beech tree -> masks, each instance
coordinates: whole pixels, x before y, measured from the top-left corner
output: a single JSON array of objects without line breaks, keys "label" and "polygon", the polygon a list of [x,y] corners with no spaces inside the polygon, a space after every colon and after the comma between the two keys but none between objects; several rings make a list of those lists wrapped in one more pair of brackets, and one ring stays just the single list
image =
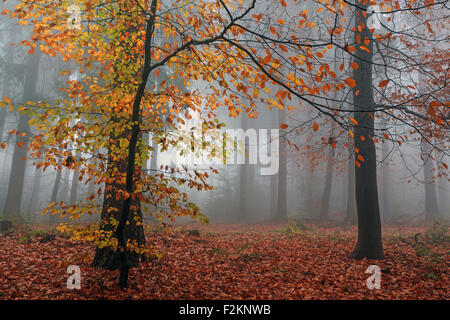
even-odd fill
[{"label": "beech tree", "polygon": [[[314,4],[314,14],[308,12],[300,1],[280,0],[270,4],[255,0],[246,1],[232,0],[204,1],[164,0],[141,1],[79,0],[80,16],[65,16],[60,13],[70,4],[65,1],[20,1],[12,12],[2,11],[23,24],[29,24],[34,28],[30,39],[22,42],[33,53],[37,47],[45,54],[76,63],[78,72],[90,74],[82,79],[69,81],[63,89],[69,97],[16,106],[30,117],[28,124],[36,128],[37,132],[30,144],[32,158],[45,151],[44,160],[36,165],[44,168],[52,166],[74,170],[81,179],[85,176],[95,180],[98,191],[86,199],[87,204],[54,203],[45,211],[78,218],[82,214],[99,213],[94,202],[96,196],[104,195],[100,226],[89,230],[61,225],[60,230],[69,232],[76,238],[97,240],[97,250],[94,265],[120,270],[119,285],[126,288],[129,269],[137,264],[141,257],[153,254],[151,245],[145,244],[142,209],[157,208],[150,213],[161,219],[187,216],[205,221],[197,206],[189,201],[187,194],[178,190],[176,186],[183,185],[200,190],[212,189],[207,182],[208,172],[169,167],[146,170],[144,165],[153,149],[142,137],[150,133],[162,150],[185,143],[188,151],[190,142],[180,134],[180,128],[191,115],[191,111],[199,111],[204,130],[221,128],[216,116],[216,109],[226,108],[232,118],[243,115],[253,118],[258,116],[257,104],[285,111],[308,105],[324,121],[334,121],[339,128],[335,135],[349,134],[354,139],[356,192],[358,223],[358,242],[351,257],[383,259],[376,175],[376,144],[379,139],[392,139],[397,143],[404,139],[385,128],[379,132],[375,131],[374,120],[380,112],[389,115],[390,119],[415,129],[411,136],[426,134],[448,128],[445,100],[433,98],[427,105],[418,101],[416,91],[405,93],[390,82],[396,80],[404,91],[409,87],[402,82],[401,70],[407,62],[415,61],[411,67],[420,71],[423,65],[399,52],[398,62],[392,66],[382,62],[384,57],[376,48],[389,45],[395,34],[403,41],[404,34],[395,29],[383,35],[372,36],[373,28],[368,27],[369,5],[367,0],[352,3],[345,1],[321,0]],[[164,70],[170,70],[171,77],[189,87],[191,82],[200,81],[206,84],[203,90],[183,92],[169,81],[163,82],[155,89],[148,81],[151,75],[157,76]],[[443,3],[406,4],[404,10],[395,0],[390,8],[389,1],[382,4],[387,13],[425,11]],[[336,71],[329,62],[330,57],[336,56],[336,50],[344,56],[343,66]],[[351,89],[352,101],[337,101],[334,92]],[[312,122],[312,133],[317,132],[322,123],[318,120]],[[353,28],[348,25],[348,12],[354,12]],[[373,75],[374,65],[383,67],[384,71]],[[425,116],[418,109],[430,109],[435,111]],[[11,101],[4,97],[1,106],[11,106]],[[281,129],[292,130],[289,124],[282,124]],[[345,66],[351,66],[354,74],[348,74]],[[343,42],[351,31],[350,43]],[[70,74],[74,70],[63,70],[62,74]]]}]

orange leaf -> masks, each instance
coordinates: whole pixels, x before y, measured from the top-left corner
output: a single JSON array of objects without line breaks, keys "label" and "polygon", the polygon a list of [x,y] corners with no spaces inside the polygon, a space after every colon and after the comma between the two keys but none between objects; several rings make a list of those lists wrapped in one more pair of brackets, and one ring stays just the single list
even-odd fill
[{"label": "orange leaf", "polygon": [[361,47],[360,45],[360,49],[370,53],[370,51],[366,46],[362,45]]},{"label": "orange leaf", "polygon": [[350,120],[354,125],[358,125],[358,121],[353,118],[350,118]]},{"label": "orange leaf", "polygon": [[358,63],[354,62],[350,63],[351,68],[356,69],[360,68],[359,67]]},{"label": "orange leaf", "polygon": [[285,52],[288,53],[288,49],[286,48],[287,47],[281,44],[279,44],[280,49]]},{"label": "orange leaf", "polygon": [[284,130],[288,128],[288,125],[284,123],[280,125],[280,128]]},{"label": "orange leaf", "polygon": [[4,101],[9,104],[11,104],[11,102],[12,102],[10,98],[6,97],[3,97],[3,101]]},{"label": "orange leaf", "polygon": [[347,78],[346,80],[345,78],[345,83],[350,87],[355,87],[356,85],[356,84],[355,80],[351,78]]},{"label": "orange leaf", "polygon": [[319,127],[317,123],[315,122],[314,121],[313,126],[314,131],[317,131]]},{"label": "orange leaf", "polygon": [[380,82],[378,86],[380,87],[384,87],[388,84],[390,80],[388,79],[386,80],[384,80]]}]

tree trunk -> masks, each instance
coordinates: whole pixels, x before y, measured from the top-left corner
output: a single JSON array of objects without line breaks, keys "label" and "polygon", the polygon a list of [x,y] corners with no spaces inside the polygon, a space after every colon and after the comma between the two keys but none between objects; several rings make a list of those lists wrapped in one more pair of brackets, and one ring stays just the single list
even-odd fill
[{"label": "tree trunk", "polygon": [[[29,219],[27,220],[31,221],[34,220],[35,215],[37,210],[39,209],[39,198],[40,192],[41,176],[42,172],[41,169],[36,168],[35,171],[35,175],[33,185],[32,193],[28,210],[28,215]],[[38,163],[42,161],[42,153],[41,156],[37,159],[36,163]]]},{"label": "tree trunk", "polygon": [[[329,149],[325,180],[324,191],[323,189],[322,197],[320,213],[320,220],[324,220],[328,219],[329,210],[329,206],[331,194],[333,176],[333,172],[334,164],[333,166],[335,150],[330,143]],[[334,120],[332,124],[331,135],[332,139],[334,135],[334,129],[335,125]]]},{"label": "tree trunk", "polygon": [[[25,133],[25,136],[17,135],[15,143],[10,174],[8,189],[5,206],[3,212],[4,216],[8,219],[15,217],[19,220],[23,220],[20,210],[22,198],[26,164],[25,158],[27,154],[29,126],[28,124],[29,116],[20,113],[17,130],[20,134]],[[33,54],[28,56],[28,60],[24,85],[22,102],[24,103],[33,100],[36,94],[36,87],[39,69],[39,62],[41,53],[38,47]]]},{"label": "tree trunk", "polygon": [[350,154],[349,161],[348,159],[347,166],[348,173],[347,177],[348,181],[347,182],[347,201],[345,222],[351,224],[356,224],[357,220],[356,211],[355,185],[355,164],[352,149],[351,151],[349,147]]},{"label": "tree trunk", "polygon": [[158,160],[158,150],[159,146],[157,142],[152,138],[152,146],[153,150],[151,154],[151,158],[150,169],[154,170],[158,169],[158,164],[157,166]]},{"label": "tree trunk", "polygon": [[446,220],[450,219],[450,189],[449,189],[447,177],[443,175],[439,179],[439,185],[438,183],[439,191],[438,193],[439,197],[439,207],[442,213],[442,214],[441,218],[448,219]]},{"label": "tree trunk", "polygon": [[[60,168],[56,168],[57,171],[54,184],[53,187],[51,197],[51,203],[57,203],[59,190],[61,179],[62,174]],[[53,223],[56,221],[56,217],[52,215],[49,216],[49,220],[52,224]]]},{"label": "tree trunk", "polygon": [[[239,166],[239,186],[240,184],[239,193],[239,210],[237,220],[240,222],[244,222],[248,219],[248,214],[249,194],[248,196],[249,188],[249,166],[245,162]],[[244,112],[242,120],[242,128],[245,132],[248,128],[248,117]],[[244,141],[241,142],[244,144],[244,154],[245,160],[248,153],[247,143],[244,136]]]},{"label": "tree trunk", "polygon": [[[116,175],[125,172],[127,165],[125,158],[119,161],[113,161],[112,152],[110,149],[108,153],[110,155],[107,175],[111,177],[110,182],[105,184],[105,191],[101,216],[100,231],[113,232],[117,229],[110,222],[112,217],[116,221],[120,220],[123,201],[121,198],[116,199],[116,195],[123,190],[123,186],[113,182],[120,179]],[[124,231],[126,240],[135,241],[140,245],[145,244],[145,236],[143,226],[139,225],[138,221],[142,222],[142,213],[139,199],[134,199],[131,205],[137,208],[137,211],[133,211],[127,219],[128,223],[125,227]],[[103,269],[110,270],[115,270],[120,269],[120,259],[119,254],[114,248],[108,247],[101,247],[97,246],[92,266]],[[128,253],[128,263],[130,268],[138,265],[140,257],[140,255],[133,253]],[[129,130],[126,130],[121,137],[111,137],[110,141],[117,141],[121,138],[125,138],[129,136]]]},{"label": "tree trunk", "polygon": [[[360,165],[355,167],[355,176],[356,198],[358,222],[358,238],[356,246],[350,257],[357,259],[367,258],[370,259],[384,259],[384,254],[382,244],[381,223],[378,199],[377,183],[376,150],[374,143],[372,139],[374,135],[374,124],[373,111],[375,106],[373,93],[372,80],[372,69],[373,47],[372,34],[367,27],[367,19],[368,15],[363,16],[363,11],[367,11],[368,3],[360,4],[361,7],[355,9],[356,13],[355,18],[355,42],[358,42],[357,36],[358,28],[362,23],[361,39],[369,39],[370,43],[367,47],[370,52],[363,50],[358,46],[355,55],[359,68],[353,70],[353,77],[357,85],[353,89],[354,112],[354,117],[359,124],[355,126],[354,139],[356,148],[360,151],[355,156]],[[358,154],[364,157],[364,161],[357,159]]]},{"label": "tree trunk", "polygon": [[388,163],[389,148],[386,140],[382,144],[382,160],[384,161],[381,166],[382,166],[382,194],[383,204],[382,209],[383,217],[388,219],[392,216],[391,203],[391,185],[390,176],[391,172]]},{"label": "tree trunk", "polygon": [[[78,192],[79,178],[79,173],[75,170],[74,169],[73,175],[71,188],[70,195],[70,201],[69,199],[70,204],[75,204],[77,201]],[[77,152],[76,159],[78,159],[80,155]]]},{"label": "tree trunk", "polygon": [[[269,199],[270,203],[270,210],[269,214],[271,219],[275,217],[276,217],[277,208],[278,190],[278,174],[274,174],[270,176],[270,195]],[[271,119],[271,127],[277,129],[279,129],[279,113],[277,112],[273,115]],[[272,152],[272,149],[270,149],[270,152]]]},{"label": "tree trunk", "polygon": [[[282,143],[280,140],[279,147],[279,162],[278,183],[277,206],[277,211],[276,220],[285,220],[288,218],[287,207],[287,152],[286,143]],[[280,120],[280,124],[285,123],[286,121],[286,107],[281,112]]]},{"label": "tree trunk", "polygon": [[433,180],[433,171],[434,167],[433,160],[431,157],[432,148],[430,144],[424,140],[422,140],[422,156],[424,163],[423,169],[424,171],[425,198],[425,208],[426,220],[433,220],[439,218],[439,209],[436,189]]}]

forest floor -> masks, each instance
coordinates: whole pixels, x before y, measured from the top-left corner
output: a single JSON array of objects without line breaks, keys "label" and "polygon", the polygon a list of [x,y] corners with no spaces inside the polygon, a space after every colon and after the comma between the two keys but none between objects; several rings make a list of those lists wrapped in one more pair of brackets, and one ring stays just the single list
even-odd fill
[{"label": "forest floor", "polygon": [[[356,242],[356,227],[343,227],[325,223],[290,222],[286,223],[267,223],[245,226],[227,224],[207,225],[190,224],[173,228],[169,231],[150,232],[147,239],[164,255],[160,259],[143,263],[130,271],[130,284],[128,290],[122,292],[116,285],[119,272],[94,269],[90,266],[95,248],[92,242],[73,241],[59,235],[42,240],[44,232],[19,230],[0,237],[0,299],[449,299],[449,261],[450,245],[448,229],[445,225],[423,226],[383,226],[385,261],[366,260],[356,261],[348,258]],[[364,272],[373,263],[381,268],[381,289],[369,290],[365,282],[370,275]],[[66,282],[69,276],[66,272],[68,265],[78,265],[81,270],[81,289],[67,289]]]}]

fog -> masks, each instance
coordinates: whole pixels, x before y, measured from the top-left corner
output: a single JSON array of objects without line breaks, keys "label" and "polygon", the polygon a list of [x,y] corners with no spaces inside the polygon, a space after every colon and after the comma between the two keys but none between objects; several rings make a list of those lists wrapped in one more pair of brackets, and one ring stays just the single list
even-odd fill
[{"label": "fog", "polygon": [[[257,118],[248,118],[244,112],[232,117],[226,108],[215,110],[218,122],[226,124],[219,130],[234,129],[253,130],[259,138],[252,140],[249,134],[245,143],[247,152],[254,145],[257,155],[253,165],[247,156],[245,165],[237,163],[238,152],[231,163],[208,163],[200,160],[209,152],[198,149],[196,155],[188,155],[189,147],[181,145],[162,150],[159,144],[153,145],[153,134],[145,135],[144,141],[157,150],[150,152],[144,166],[156,172],[164,166],[198,168],[209,173],[208,182],[215,190],[199,190],[181,187],[200,208],[201,212],[213,222],[227,222],[250,223],[287,218],[343,222],[355,215],[353,172],[355,160],[351,139],[343,126],[312,106],[294,97],[283,110],[275,110],[262,103],[257,104]],[[0,139],[4,144],[0,154],[0,212],[15,211],[13,217],[26,222],[47,224],[71,221],[68,217],[58,218],[41,214],[50,203],[81,203],[91,194],[101,189],[96,203],[101,206],[104,184],[94,184],[88,174],[81,177],[73,168],[63,167],[57,170],[54,161],[48,161],[48,165],[37,169],[35,164],[43,160],[34,151],[16,147],[22,132],[34,135],[40,123],[29,125],[32,116],[22,114],[15,109],[1,108],[0,113]],[[377,176],[380,210],[382,221],[401,223],[425,220],[427,210],[433,210],[443,219],[450,219],[450,190],[447,173],[441,163],[448,163],[448,128],[440,138],[437,150],[433,150],[424,164],[423,149],[417,135],[400,145],[389,139],[377,142]],[[80,81],[87,75],[79,73],[76,61],[64,61],[59,57],[40,53],[39,47],[32,55],[28,54],[29,47],[18,44],[31,36],[31,27],[19,25],[4,14],[0,21],[0,88],[2,97],[10,97],[13,104],[18,105],[31,101],[37,102],[67,97],[61,89],[69,81]],[[270,155],[271,148],[260,141],[259,133],[265,129],[268,134],[271,129],[278,129],[277,148],[272,155],[276,173],[263,175],[261,160],[260,148],[265,146]],[[351,106],[348,88],[337,93],[316,96],[314,101],[323,105],[344,107]],[[415,83],[422,75],[413,71],[405,72],[400,62],[396,72],[390,70],[390,77],[405,86]],[[381,130],[387,126],[391,129],[391,136],[410,132],[409,123],[387,123],[383,116],[375,118],[375,127]],[[417,27],[416,23],[396,13],[391,21],[383,21],[393,30],[403,30],[405,21],[408,29]],[[193,80],[182,89],[186,92],[212,92],[205,81]],[[202,126],[198,110],[183,128],[188,132],[193,127]],[[334,71],[339,68],[339,52],[336,51],[327,58]],[[162,80],[154,76],[146,87],[156,91]],[[78,222],[96,222],[100,218],[96,214],[84,216]],[[385,72],[386,67],[380,64],[374,67],[376,75]],[[73,145],[68,147],[75,158],[81,156]],[[320,28],[309,33],[310,38],[320,37]],[[448,48],[446,41],[437,41],[435,47]],[[378,63],[387,57],[375,53],[374,61]],[[61,70],[73,70],[71,75],[61,75]],[[13,1],[1,5],[11,10]],[[273,89],[269,95],[277,91],[274,84],[267,85]],[[95,75],[96,70],[92,69],[88,75]],[[433,194],[431,198],[426,197],[427,192]],[[292,6],[291,11],[301,10]],[[198,106],[201,114],[204,106]],[[304,2],[301,8],[309,7]],[[400,49],[401,44],[392,44]],[[279,128],[286,123],[285,130]],[[377,99],[383,101],[381,94]],[[179,81],[178,86],[185,86]],[[185,222],[190,219],[179,219]]]}]

